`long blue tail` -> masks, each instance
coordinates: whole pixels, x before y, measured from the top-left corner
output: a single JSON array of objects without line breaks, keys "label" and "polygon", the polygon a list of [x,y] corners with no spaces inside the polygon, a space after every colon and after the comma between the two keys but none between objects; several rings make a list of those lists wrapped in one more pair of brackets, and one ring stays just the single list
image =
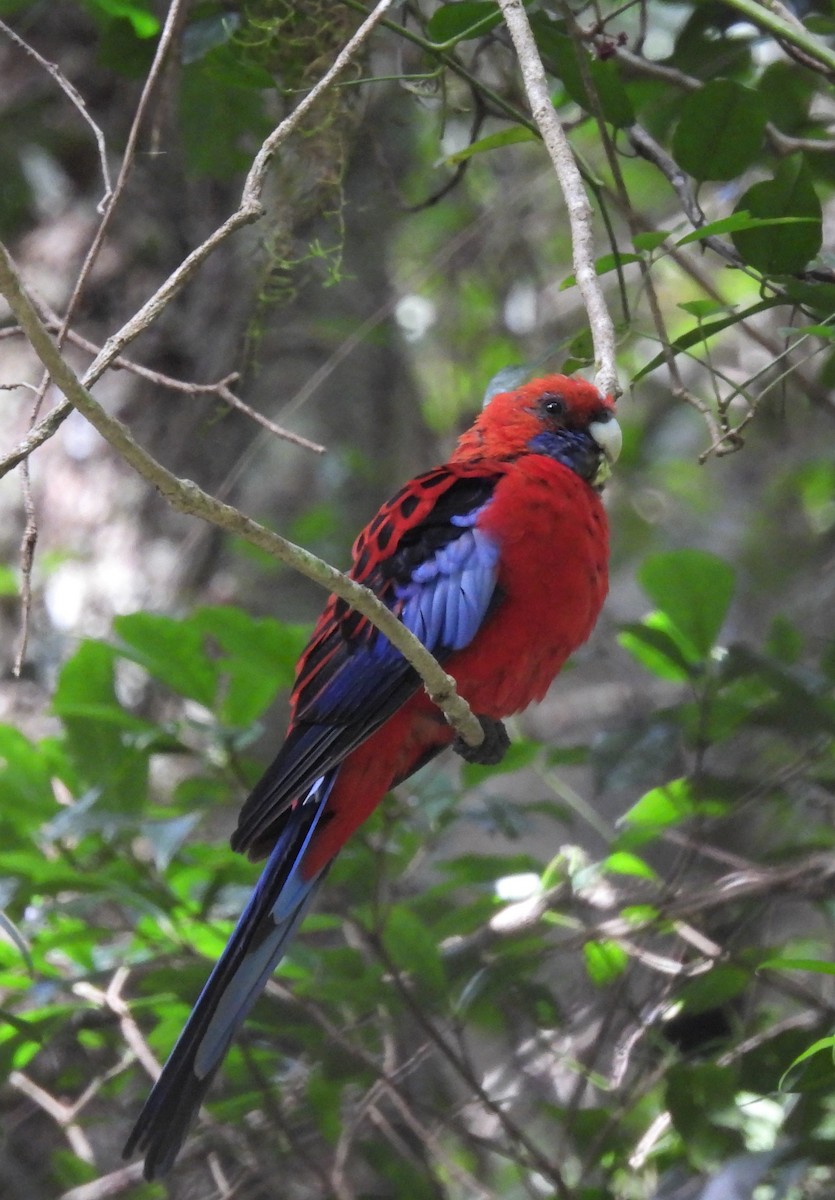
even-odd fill
[{"label": "long blue tail", "polygon": [[178,1040],[144,1106],[123,1151],[125,1158],[138,1151],[145,1154],[144,1176],[149,1180],[169,1170],[235,1033],[266,984],[308,908],[324,875],[303,880],[299,866],[326,806],[336,775],[336,768],[316,781],[304,801],[288,814],[286,824],[225,949],[205,985]]}]

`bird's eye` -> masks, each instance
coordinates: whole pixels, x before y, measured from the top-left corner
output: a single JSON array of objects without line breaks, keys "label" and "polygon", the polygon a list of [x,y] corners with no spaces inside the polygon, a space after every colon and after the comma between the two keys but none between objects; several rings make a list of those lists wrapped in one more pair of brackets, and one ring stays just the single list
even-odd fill
[{"label": "bird's eye", "polygon": [[566,404],[564,400],[558,397],[551,396],[545,399],[543,406],[545,412],[551,417],[561,417],[565,415],[566,411]]}]

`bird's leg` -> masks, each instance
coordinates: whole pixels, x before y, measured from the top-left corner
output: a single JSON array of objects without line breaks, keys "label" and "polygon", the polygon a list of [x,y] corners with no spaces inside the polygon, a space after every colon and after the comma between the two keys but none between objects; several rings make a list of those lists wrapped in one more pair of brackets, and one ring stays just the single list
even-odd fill
[{"label": "bird's leg", "polygon": [[510,745],[510,739],[502,721],[476,714],[484,734],[483,741],[477,746],[471,746],[459,736],[453,741],[453,748],[466,762],[491,766],[497,765],[503,758]]}]

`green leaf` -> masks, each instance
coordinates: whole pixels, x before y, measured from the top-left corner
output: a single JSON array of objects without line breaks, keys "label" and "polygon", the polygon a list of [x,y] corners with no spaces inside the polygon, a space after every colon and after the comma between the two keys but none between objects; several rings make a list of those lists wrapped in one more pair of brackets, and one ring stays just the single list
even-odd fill
[{"label": "green leaf", "polygon": [[789,216],[755,217],[744,208],[729,216],[702,226],[686,235],[676,242],[676,246],[683,246],[711,236],[727,233],[732,234],[741,230],[769,228],[774,226],[804,224],[814,224],[816,218],[812,216]]},{"label": "green leaf", "polygon": [[794,302],[803,306],[829,321],[835,311],[835,284],[818,281],[809,281],[792,278],[782,280],[781,287],[786,296]]},{"label": "green leaf", "polygon": [[189,625],[203,637],[211,638],[226,653],[217,663],[218,670],[225,678],[219,713],[221,720],[232,726],[247,726],[257,719],[274,699],[279,690],[290,687],[294,678],[295,666],[309,635],[309,627],[280,622],[270,618],[256,619],[240,609],[228,606],[198,608],[189,619]]},{"label": "green leaf", "polygon": [[123,19],[129,22],[133,29],[134,34],[139,38],[144,39],[153,37],[160,31],[160,23],[156,16],[149,10],[149,6],[127,0],[88,0],[88,6],[99,11],[109,17]]},{"label": "green leaf", "polygon": [[754,218],[808,218],[805,222],[797,222],[782,230],[779,237],[761,228],[737,230],[732,236],[733,244],[746,263],[767,275],[789,274],[801,271],[819,252],[822,241],[822,210],[808,167],[802,154],[794,154],[780,162],[772,180],[754,184],[739,201],[736,209],[748,211]]},{"label": "green leaf", "polygon": [[610,872],[654,881],[659,878],[653,868],[637,855],[627,851],[616,851],[608,856],[603,863],[605,869]]},{"label": "green leaf", "polygon": [[680,778],[653,789],[640,798],[621,818],[623,823],[632,827],[664,828],[679,823],[695,813],[695,806],[689,781],[684,778]]},{"label": "green leaf", "polygon": [[777,614],[771,624],[766,645],[767,652],[785,665],[794,665],[799,660],[804,648],[804,639],[797,627],[783,614]]},{"label": "green leaf", "polygon": [[661,230],[659,231],[647,231],[635,234],[632,239],[635,250],[643,252],[651,252],[656,249],[666,241],[670,235],[668,231]]},{"label": "green leaf", "polygon": [[583,949],[587,973],[589,977],[596,986],[601,987],[608,985],[618,978],[624,971],[628,963],[628,956],[621,946],[610,940],[586,942]]},{"label": "green leaf", "polygon": [[807,336],[814,336],[831,341],[835,340],[835,326],[828,324],[813,324],[802,326],[785,326],[777,329],[777,333],[781,336],[797,339]]},{"label": "green leaf", "polygon": [[[250,139],[261,140],[272,126],[265,113],[262,92],[268,85],[263,75],[260,81],[252,73],[260,72],[253,63],[246,69],[234,59],[228,46],[220,46],[183,69],[180,84],[180,118],[187,166],[190,174],[225,179],[248,168],[252,159],[245,147]],[[206,129],[211,129],[212,137],[206,137]]]},{"label": "green leaf", "polygon": [[783,133],[801,135],[808,130],[810,103],[815,90],[811,73],[798,68],[796,63],[778,60],[770,64],[763,72],[758,82],[758,89],[762,98],[769,118]]},{"label": "green leaf", "polygon": [[187,65],[202,58],[212,50],[230,41],[241,25],[241,17],[239,13],[219,13],[194,20],[187,25],[182,34],[180,59],[183,65]]},{"label": "green leaf", "polygon": [[438,997],[446,996],[447,990],[447,980],[437,945],[427,928],[409,908],[398,905],[393,907],[388,914],[383,935],[383,942],[388,954],[397,967],[410,975],[418,988]]},{"label": "green leaf", "polygon": [[531,22],[538,46],[548,61],[547,65],[561,81],[569,97],[582,108],[594,114],[595,108],[585,84],[578,54],[582,54],[585,69],[596,93],[604,119],[618,129],[635,123],[635,112],[626,90],[621,82],[618,63],[613,59],[605,61],[591,56],[584,48],[578,49],[573,40],[561,31],[562,26],[538,14]]},{"label": "green leaf", "polygon": [[690,315],[702,320],[721,312],[729,312],[729,306],[722,302],[710,299],[699,299],[691,301],[679,303],[677,307]]},{"label": "green leaf", "polygon": [[455,165],[476,155],[514,144],[538,140],[535,134],[525,127],[514,126],[486,136],[469,145],[449,156],[444,160],[447,165]]},{"label": "green leaf", "polygon": [[52,786],[52,776],[60,773],[50,759],[44,744],[35,745],[14,727],[0,724],[0,813],[5,827],[4,838],[8,845],[9,826],[27,834],[27,842],[41,821],[53,815],[55,810],[55,798]]},{"label": "green leaf", "polygon": [[759,157],[767,117],[762,100],[758,93],[730,79],[719,79],[708,83],[698,91],[688,94],[683,104],[681,116],[673,138],[672,147],[673,156],[680,166],[697,180],[729,180],[737,177]]},{"label": "green leaf", "polygon": [[467,788],[471,788],[490,778],[523,769],[529,766],[535,761],[541,750],[541,745],[537,742],[519,738],[512,742],[500,763],[489,766],[465,763],[462,768],[462,780]]},{"label": "green leaf", "polygon": [[718,1007],[737,996],[748,986],[751,978],[750,973],[741,967],[728,964],[721,964],[712,968],[704,974],[689,980],[678,995],[686,1013],[696,1014]]},{"label": "green leaf", "polygon": [[644,561],[638,573],[638,580],[650,598],[668,617],[701,657],[708,657],[723,623],[734,591],[734,571],[725,561],[708,552],[694,549],[686,549],[654,555]]},{"label": "green leaf", "polygon": [[835,1060],[835,1036],[828,1036],[815,1041],[793,1060],[781,1078],[778,1086],[781,1091],[795,1091],[794,1082],[791,1087],[788,1082],[788,1076],[800,1064],[828,1050],[830,1059]]},{"label": "green leaf", "polygon": [[694,654],[692,646],[682,642],[680,632],[665,612],[649,613],[642,622],[630,624],[622,628],[618,635],[618,643],[649,671],[660,678],[683,682],[692,678],[698,668],[698,655]]},{"label": "green leaf", "polygon": [[[595,261],[595,274],[601,276],[628,264],[642,261],[641,255],[627,252],[619,252],[603,255]],[[576,286],[576,277],[572,273],[562,281],[559,290],[563,291]]]},{"label": "green leaf", "polygon": [[163,872],[170,864],[173,858],[200,819],[199,812],[166,820],[145,822],[142,827],[142,831],[152,848],[155,866],[159,872]]},{"label": "green leaf", "polygon": [[460,2],[444,4],[434,12],[427,25],[427,35],[431,41],[437,44],[448,44],[481,36],[500,23],[502,16],[498,4],[484,0],[460,0]]},{"label": "green leaf", "polygon": [[[671,343],[670,348],[674,356],[700,343],[706,343],[709,338],[730,327],[744,321],[784,301],[777,297],[770,297],[752,305],[747,309],[709,323],[702,322],[678,337]],[[631,381],[633,385],[667,361],[664,353],[659,353],[651,361],[638,371]]]},{"label": "green leaf", "polygon": [[759,964],[761,968],[767,968],[775,970],[799,970],[822,974],[835,975],[835,961],[801,958],[786,958],[776,957],[764,961]]},{"label": "green leaf", "polygon": [[114,676],[114,648],[100,642],[86,640],[61,670],[53,701],[53,709],[61,718],[67,732],[68,751],[84,783],[102,793],[108,808],[133,809],[143,803],[147,792],[147,749],[137,750],[132,742],[138,732],[145,733],[154,727],[125,712],[116,696]]},{"label": "green leaf", "polygon": [[216,695],[218,673],[216,665],[207,659],[201,632],[187,620],[183,621],[159,614],[141,612],[118,617],[113,622],[115,631],[122,643],[119,649],[120,653],[141,665],[151,676],[178,694],[194,700],[208,708],[212,707]]},{"label": "green leaf", "polygon": [[[666,1105],[675,1128],[686,1145],[688,1158],[694,1159],[698,1166],[707,1168],[741,1149],[738,1135],[728,1128],[725,1113],[735,1111],[737,1084],[735,1068],[709,1062],[693,1064],[676,1063],[666,1073],[665,1086]],[[727,1197],[731,1193],[727,1188],[722,1194]],[[741,1198],[745,1193],[740,1190],[736,1195]],[[745,1189],[748,1196],[753,1193]]]}]

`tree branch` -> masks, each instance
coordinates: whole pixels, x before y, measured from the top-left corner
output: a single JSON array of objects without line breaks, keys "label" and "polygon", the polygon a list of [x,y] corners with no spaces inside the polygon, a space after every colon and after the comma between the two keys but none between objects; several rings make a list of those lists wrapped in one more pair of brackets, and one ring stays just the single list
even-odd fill
[{"label": "tree branch", "polygon": [[[328,71],[295,108],[269,135],[256,155],[246,179],[238,209],[186,257],[133,317],[106,342],[83,377],[83,386],[90,387],[110,367],[127,345],[151,325],[215,249],[240,228],[257,220],[263,213],[261,198],[268,168],[277,150],[297,127],[316,102],[350,63],[391,5],[392,0],[380,0],[337,56]],[[72,411],[73,405],[65,400],[46,415],[12,451],[0,459],[0,479],[52,436]]]},{"label": "tree branch", "polygon": [[595,268],[594,242],[591,224],[592,211],[577,164],[551,100],[544,70],[522,0],[498,0],[516,51],[531,112],[553,163],[567,207],[571,229],[574,273],[589,320],[594,347],[597,385],[603,392],[616,396],[620,394],[615,363],[615,333]]},{"label": "tree branch", "polygon": [[255,156],[245,181],[239,207],[199,246],[192,251],[131,319],[115,334],[109,338],[84,377],[88,386],[99,377],[130,342],[151,325],[214,250],[234,232],[258,219],[263,214],[262,195],[268,169],[277,150],[295,130],[313,106],[351,62],[394,0],[380,0],[373,10],[341,50],[328,70],[296,107],[268,136]]},{"label": "tree branch", "polygon": [[778,0],[765,0],[761,3],[756,0],[723,0],[727,5],[740,13],[755,25],[775,35],[780,41],[796,48],[812,61],[804,64],[818,70],[824,67],[822,73],[830,77],[835,73],[835,53],[805,28],[801,21]]},{"label": "tree branch", "polygon": [[245,539],[342,598],[369,619],[405,657],[421,677],[430,699],[443,711],[447,719],[468,745],[478,746],[483,739],[483,730],[464,700],[456,692],[455,683],[423,645],[374,594],[311,553],[258,524],[230,505],[224,504],[192,482],[175,476],[135,441],[125,425],[102,408],[65,361],[25,291],[6,248],[0,242],[0,290],[56,386],[124,460],[178,511],[197,517]]},{"label": "tree branch", "polygon": [[54,80],[80,114],[91,130],[96,143],[104,187],[104,194],[99,203],[99,210],[106,206],[113,193],[113,186],[110,177],[107,159],[107,150],[103,132],[93,119],[82,96],[56,64],[46,59],[4,22],[0,20],[0,32],[39,64]]}]

